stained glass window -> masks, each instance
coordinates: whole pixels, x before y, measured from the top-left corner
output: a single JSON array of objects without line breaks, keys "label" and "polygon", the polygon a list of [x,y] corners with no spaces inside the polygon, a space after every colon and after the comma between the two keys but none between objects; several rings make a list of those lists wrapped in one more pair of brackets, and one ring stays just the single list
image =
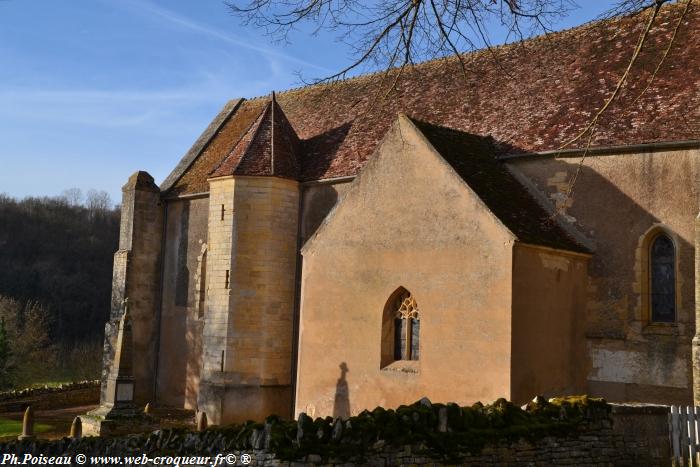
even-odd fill
[{"label": "stained glass window", "polygon": [[675,249],[672,241],[666,234],[661,234],[654,239],[650,249],[650,262],[651,320],[654,322],[675,322],[676,300],[675,293]]}]

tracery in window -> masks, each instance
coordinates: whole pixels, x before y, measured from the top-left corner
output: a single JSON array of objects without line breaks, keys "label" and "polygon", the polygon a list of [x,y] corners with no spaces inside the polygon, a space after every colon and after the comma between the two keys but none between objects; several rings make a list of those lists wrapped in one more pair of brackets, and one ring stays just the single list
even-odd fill
[{"label": "tracery in window", "polygon": [[674,322],[676,318],[675,267],[675,247],[673,242],[668,235],[661,233],[654,238],[649,249],[649,283],[651,318],[651,322]]},{"label": "tracery in window", "polygon": [[394,360],[419,360],[419,338],[420,320],[418,306],[415,300],[408,291],[405,291],[397,297],[395,305],[394,320]]},{"label": "tracery in window", "polygon": [[[401,371],[418,372],[418,361],[420,357],[420,324],[421,314],[415,297],[405,287],[398,287],[385,303],[382,320],[380,368],[390,367]],[[396,362],[405,362],[399,368],[391,365]]]}]

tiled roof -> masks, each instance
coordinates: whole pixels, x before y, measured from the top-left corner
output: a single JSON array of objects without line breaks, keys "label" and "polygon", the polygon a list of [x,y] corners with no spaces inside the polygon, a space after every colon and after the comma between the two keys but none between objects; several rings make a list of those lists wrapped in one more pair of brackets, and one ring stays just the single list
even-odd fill
[{"label": "tiled roof", "polygon": [[235,118],[229,117],[210,141],[204,147],[200,154],[167,193],[173,195],[200,193],[209,191],[208,179],[213,168],[217,167],[241,138],[255,120],[260,114],[266,102],[260,99],[243,102],[234,114]]},{"label": "tiled roof", "polygon": [[[473,134],[493,137],[498,153],[534,152],[557,149],[586,126],[595,112],[612,93],[629,60],[647,16],[637,16],[598,22],[516,44],[463,55],[469,71],[465,78],[456,57],[427,62],[405,70],[392,91],[388,90],[397,71],[368,75],[332,84],[310,86],[277,94],[278,101],[302,142],[300,181],[355,175],[372,153],[398,113],[403,112],[419,119]],[[696,60],[700,53],[700,7],[692,5],[669,54],[654,81],[641,98],[635,101],[638,94],[646,86],[664,51],[683,6],[674,4],[663,8],[621,94],[599,121],[592,144],[598,146],[700,139],[700,69]],[[207,148],[175,186],[175,193],[206,191],[206,175],[226,157],[240,137],[266,104],[267,97],[245,101],[209,144],[225,150]],[[251,117],[253,108],[258,109],[256,115]]]},{"label": "tiled roof", "polygon": [[411,120],[431,144],[484,203],[495,216],[522,242],[572,251],[590,253],[587,249],[579,244],[566,233],[557,222],[510,173],[503,163],[495,159],[496,148],[491,138],[474,135],[412,119]]},{"label": "tiled roof", "polygon": [[300,174],[298,158],[300,147],[300,141],[281,108],[279,107],[273,94],[272,98],[264,107],[257,118],[247,130],[220,165],[211,172],[210,177],[218,177],[232,175],[245,175],[268,176],[273,175],[286,178],[298,179]]}]

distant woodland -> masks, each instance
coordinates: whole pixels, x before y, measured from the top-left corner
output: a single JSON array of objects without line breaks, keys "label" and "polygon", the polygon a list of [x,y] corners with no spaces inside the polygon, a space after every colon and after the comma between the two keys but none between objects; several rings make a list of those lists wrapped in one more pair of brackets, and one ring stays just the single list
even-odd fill
[{"label": "distant woodland", "polygon": [[106,193],[90,190],[84,197],[78,189],[71,189],[56,197],[30,197],[19,200],[0,194],[0,389],[99,377],[103,331],[109,313],[111,289],[112,257],[118,246],[119,214]]}]

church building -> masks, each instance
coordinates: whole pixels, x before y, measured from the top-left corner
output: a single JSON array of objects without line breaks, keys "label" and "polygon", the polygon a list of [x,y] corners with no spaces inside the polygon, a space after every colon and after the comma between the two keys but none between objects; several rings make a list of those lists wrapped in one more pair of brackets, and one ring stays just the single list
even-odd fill
[{"label": "church building", "polygon": [[663,62],[655,74],[685,5],[665,5],[620,94],[594,123],[594,116],[614,91],[627,66],[646,20],[644,15],[601,21],[522,42],[464,55],[465,74],[457,57],[446,57],[399,70],[229,101],[159,187],[148,173],[136,172],[124,186],[120,245],[115,257],[111,318],[106,327],[103,387],[116,371],[115,350],[124,300],[128,299],[135,403],[200,410],[215,424],[262,419],[269,414],[347,417],[377,406],[392,408],[426,397],[435,402],[466,404],[504,397],[521,404],[538,395],[588,394],[616,401],[690,404],[700,396],[700,340],[696,340],[696,252],[700,185],[700,9],[691,5]]}]

